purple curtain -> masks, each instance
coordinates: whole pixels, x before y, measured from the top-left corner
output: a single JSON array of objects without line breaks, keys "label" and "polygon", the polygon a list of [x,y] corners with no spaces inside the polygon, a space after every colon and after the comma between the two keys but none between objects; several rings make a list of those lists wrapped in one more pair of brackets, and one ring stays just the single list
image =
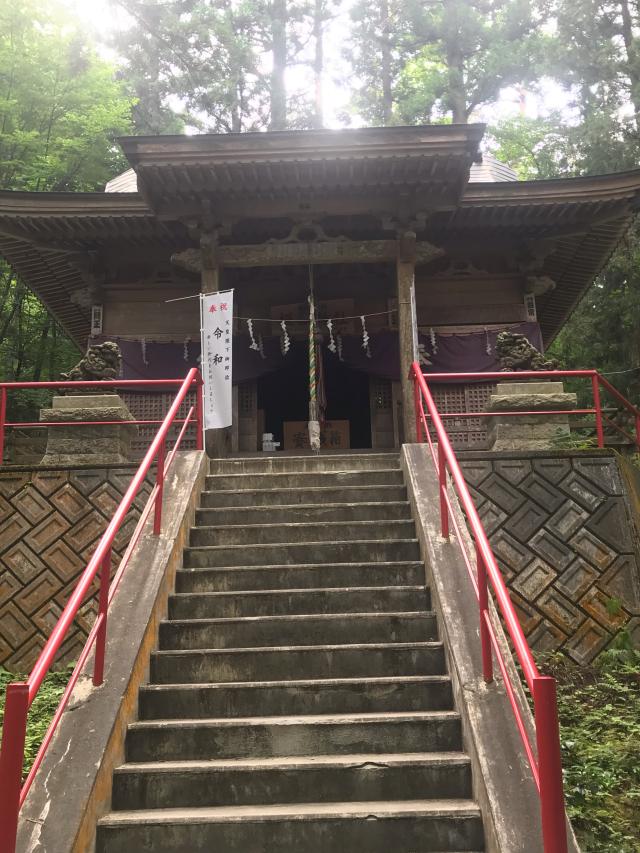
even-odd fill
[{"label": "purple curtain", "polygon": [[[182,378],[190,367],[197,366],[200,353],[200,343],[146,342],[144,356],[141,342],[120,339],[116,336],[100,336],[92,339],[93,343],[112,339],[119,343],[123,357],[123,379],[157,379]],[[500,330],[462,334],[436,335],[435,350],[428,335],[420,335],[419,340],[431,364],[424,372],[482,372],[500,369],[496,359],[496,339]],[[395,380],[400,379],[398,332],[388,330],[370,334],[370,358],[363,349],[361,336],[342,336],[342,359],[346,365],[374,376]],[[247,333],[233,336],[233,382],[238,383],[258,378],[281,367],[285,358],[306,358],[306,346],[299,346],[300,341],[292,340],[288,356],[281,355],[279,338],[263,338],[264,358],[259,352],[249,349],[250,340]],[[523,323],[516,326],[509,325],[509,330],[525,335],[537,349],[542,350],[542,339],[538,323]],[[326,350],[329,336],[325,336],[325,357],[338,359],[338,355]]]}]

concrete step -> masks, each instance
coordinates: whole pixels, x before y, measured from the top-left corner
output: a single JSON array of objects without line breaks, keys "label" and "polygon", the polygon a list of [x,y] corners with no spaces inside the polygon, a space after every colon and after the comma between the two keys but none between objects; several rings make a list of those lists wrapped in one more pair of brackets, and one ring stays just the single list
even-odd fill
[{"label": "concrete step", "polygon": [[357,714],[370,713],[448,710],[452,709],[452,694],[450,678],[446,675],[425,676],[310,680],[270,682],[266,681],[219,684],[184,685],[148,685],[141,687],[139,697],[139,719],[197,719],[209,717],[249,717],[258,709],[266,716],[290,716],[347,713]]},{"label": "concrete step", "polygon": [[198,509],[196,513],[196,525],[201,526],[244,525],[317,522],[393,520],[398,519],[409,520],[411,516],[410,504],[406,501],[372,502],[361,502],[355,503],[297,504],[272,506],[268,505],[222,508]]},{"label": "concrete step", "polygon": [[405,485],[359,485],[355,486],[339,485],[310,488],[303,482],[296,487],[288,488],[281,488],[276,492],[270,488],[249,488],[246,484],[236,490],[203,491],[201,495],[201,507],[251,507],[264,506],[273,507],[283,505],[289,506],[293,504],[316,504],[371,502],[406,501],[407,491]]},{"label": "concrete step", "polygon": [[376,539],[390,540],[411,538],[415,533],[415,525],[413,520],[376,520],[372,521],[353,521],[302,523],[285,523],[204,527],[191,528],[189,540],[192,547],[213,546],[297,543],[327,541],[342,541]]},{"label": "concrete step", "polygon": [[307,564],[283,566],[245,568],[241,567],[209,569],[182,569],[176,573],[176,592],[181,593],[239,591],[266,589],[339,588],[366,586],[398,586],[425,585],[424,565],[419,562],[380,562],[376,563]]},{"label": "concrete step", "polygon": [[387,642],[420,642],[438,639],[435,614],[427,612],[409,613],[347,613],[295,616],[267,616],[254,618],[204,619],[180,621],[174,620],[160,623],[159,638],[159,650],[213,649],[287,646],[305,645],[312,641],[317,645],[360,644]]},{"label": "concrete step", "polygon": [[473,853],[484,849],[481,815],[476,805],[471,800],[415,800],[402,802],[321,803],[268,806],[255,806],[113,812],[99,821],[96,853],[124,853],[130,851],[153,851],[157,853],[192,853],[205,850],[234,851],[241,853],[302,853],[326,853],[333,850],[373,853]]},{"label": "concrete step", "polygon": [[216,650],[208,649],[185,651],[155,651],[151,657],[151,681],[155,683],[190,683],[254,681],[268,674],[272,680],[280,680],[293,673],[300,678],[356,677],[401,675],[444,674],[444,656],[441,642],[389,643],[339,645],[263,647]]},{"label": "concrete step", "polygon": [[213,460],[210,461],[209,474],[221,474],[280,473],[290,472],[337,471],[372,470],[399,467],[399,453],[393,453],[311,454],[286,456],[282,454],[271,456],[266,455]]},{"label": "concrete step", "polygon": [[259,474],[219,474],[207,476],[205,488],[209,491],[244,489],[271,489],[276,490],[299,487],[306,488],[328,486],[336,488],[344,486],[389,485],[403,485],[403,472],[397,467],[375,470],[294,472]]},{"label": "concrete step", "polygon": [[215,618],[226,618],[333,613],[349,614],[383,612],[422,611],[430,608],[430,595],[424,586],[384,587],[265,590],[237,592],[183,593],[170,595],[168,612],[170,620],[181,620]]},{"label": "concrete step", "polygon": [[420,553],[417,539],[410,538],[390,541],[377,539],[358,541],[313,542],[290,544],[277,544],[188,547],[184,549],[183,563],[186,568],[208,568],[242,566],[269,566],[306,563],[323,563],[364,562],[415,561],[419,559]]},{"label": "concrete step", "polygon": [[437,798],[469,798],[471,794],[470,760],[463,753],[433,753],[406,754],[364,754],[224,760],[137,763],[125,764],[115,771],[113,783],[112,810],[121,810],[236,806],[281,803],[299,803],[376,800],[385,801]]},{"label": "concrete step", "polygon": [[213,719],[138,721],[129,726],[126,741],[126,762],[173,761],[304,756],[365,753],[445,752],[460,751],[462,746],[460,720],[457,713],[450,711],[350,714],[290,717],[217,718]]}]

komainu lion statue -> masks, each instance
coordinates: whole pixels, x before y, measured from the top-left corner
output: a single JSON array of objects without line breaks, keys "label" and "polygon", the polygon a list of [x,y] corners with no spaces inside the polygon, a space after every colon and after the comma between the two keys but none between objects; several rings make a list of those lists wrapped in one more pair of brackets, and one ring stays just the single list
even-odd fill
[{"label": "komainu lion statue", "polygon": [[505,331],[498,334],[496,342],[496,348],[501,370],[506,371],[535,371],[556,370],[558,365],[556,361],[546,359],[529,341],[524,335]]},{"label": "komainu lion statue", "polygon": [[[62,381],[96,381],[115,380],[120,376],[122,361],[121,351],[117,343],[108,341],[103,343],[89,346],[85,355],[68,373],[61,373]],[[70,393],[76,394],[79,392],[72,389],[66,389]],[[96,393],[94,389],[86,389],[86,393]]]}]

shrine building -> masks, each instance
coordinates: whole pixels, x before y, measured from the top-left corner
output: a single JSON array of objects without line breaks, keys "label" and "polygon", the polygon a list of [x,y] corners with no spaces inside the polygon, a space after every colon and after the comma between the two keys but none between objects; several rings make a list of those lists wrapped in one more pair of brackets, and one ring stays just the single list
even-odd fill
[{"label": "shrine building", "polygon": [[[627,229],[640,197],[640,171],[589,177],[519,182],[512,170],[480,152],[483,125],[438,125],[402,127],[185,136],[129,137],[118,140],[132,168],[95,193],[0,192],[0,254],[39,297],[81,349],[95,341],[117,340],[124,357],[124,378],[176,378],[198,363],[200,348],[199,292],[234,289],[232,452],[259,451],[263,432],[272,433],[283,449],[297,449],[307,441],[309,294],[313,292],[320,348],[326,448],[392,448],[412,438],[413,398],[407,375],[414,353],[412,294],[413,283],[420,352],[425,371],[460,372],[496,370],[496,336],[504,328],[524,334],[539,350],[550,344]],[[436,399],[442,411],[482,409],[492,385],[459,382],[436,387]],[[459,448],[481,448],[486,437],[481,421],[448,423]],[[157,418],[165,402],[162,394],[128,394],[127,403],[137,417]]]}]

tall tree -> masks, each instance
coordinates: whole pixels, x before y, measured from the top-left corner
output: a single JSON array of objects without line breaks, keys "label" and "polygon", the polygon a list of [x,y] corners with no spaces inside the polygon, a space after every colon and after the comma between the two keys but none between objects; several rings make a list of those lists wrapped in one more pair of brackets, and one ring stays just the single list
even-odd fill
[{"label": "tall tree", "polygon": [[368,124],[383,125],[393,124],[395,107],[397,102],[397,86],[405,62],[409,55],[404,46],[408,33],[405,4],[400,0],[357,0],[351,10],[351,35],[344,53],[352,68],[355,80],[353,102],[353,111],[362,116]]},{"label": "tall tree", "polygon": [[61,6],[41,0],[24,0],[19,4],[0,4],[0,187],[14,189],[53,190],[99,189],[125,162],[113,142],[114,135],[129,131],[132,101],[122,84],[114,80],[114,68],[98,58],[93,48]]},{"label": "tall tree", "polygon": [[555,36],[547,41],[546,72],[566,88],[567,98],[575,113],[574,123],[579,123],[582,152],[580,167],[583,172],[604,172],[633,167],[637,163],[640,144],[640,10],[637,2],[626,0],[550,0],[540,0],[549,11],[555,26]]},{"label": "tall tree", "polygon": [[[296,62],[308,39],[305,34],[313,15],[311,0],[168,0],[164,3],[152,5],[144,0],[115,0],[134,19],[135,25],[118,36],[117,43],[123,59],[125,76],[133,81],[139,101],[135,114],[136,129],[142,132],[164,132],[175,129],[176,122],[212,132],[238,132],[264,129],[279,130],[300,123],[300,114],[310,116],[313,99],[308,97],[304,109],[290,103],[287,91],[287,72]],[[175,109],[182,110],[182,115],[175,116]]]},{"label": "tall tree", "polygon": [[466,123],[478,107],[495,101],[505,87],[535,79],[538,72],[537,64],[543,39],[541,32],[542,12],[536,13],[528,0],[417,0],[408,0],[406,7],[412,30],[410,47],[415,51],[415,56],[405,67],[400,81],[402,94],[397,110],[405,122],[450,119],[454,123]]},{"label": "tall tree", "polygon": [[[101,190],[108,179],[125,165],[113,138],[130,130],[132,99],[124,84],[115,79],[114,69],[98,57],[94,49],[61,4],[47,0],[24,0],[19,4],[0,4],[0,188],[19,190]],[[43,306],[4,262],[0,260],[0,377],[6,380],[54,378],[77,357],[77,349],[62,332]]]},{"label": "tall tree", "polygon": [[536,73],[536,63],[542,38],[540,29],[541,13],[536,13],[528,0],[404,0],[376,0],[372,3],[361,1],[353,7],[354,28],[349,53],[359,83],[354,94],[354,108],[367,120],[382,124],[429,122],[449,119],[456,123],[466,123],[477,107],[496,100],[504,87],[532,79]]}]

